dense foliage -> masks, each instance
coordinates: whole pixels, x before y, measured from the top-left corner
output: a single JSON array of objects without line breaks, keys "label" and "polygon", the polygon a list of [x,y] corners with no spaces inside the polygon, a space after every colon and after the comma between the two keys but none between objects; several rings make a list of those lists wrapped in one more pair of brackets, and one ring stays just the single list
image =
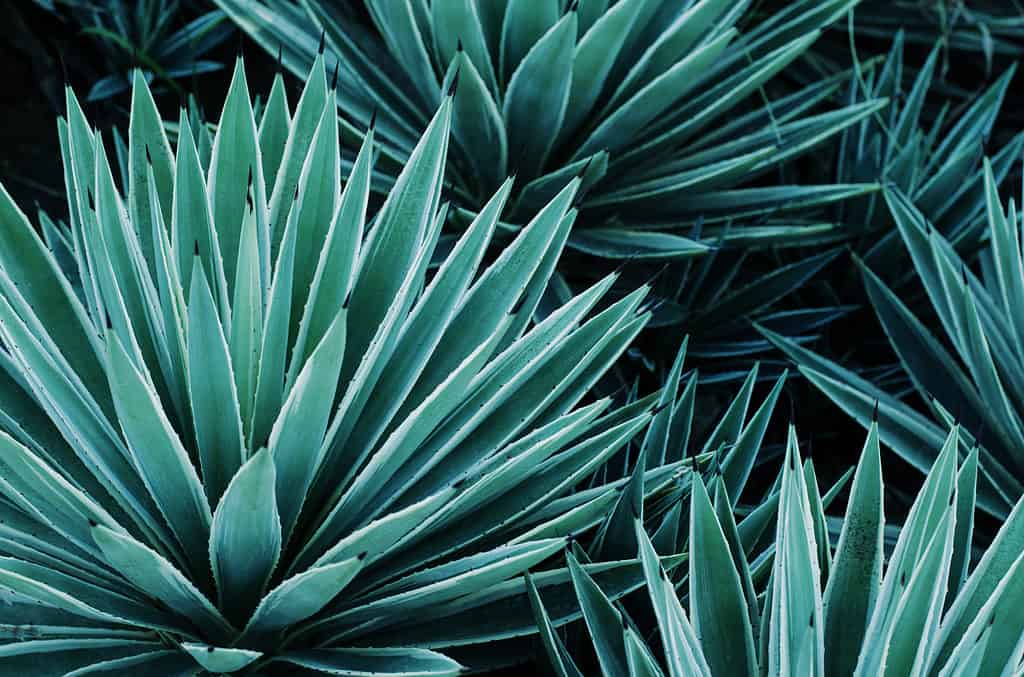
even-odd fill
[{"label": "dense foliage", "polygon": [[[1024,11],[1009,2],[845,0],[149,0],[145,2],[38,0],[17,10],[12,45],[59,46],[63,77],[49,200],[30,217],[16,203],[36,184],[6,170],[0,189],[0,673],[23,675],[166,674],[414,676],[533,673],[575,676],[1008,675],[1024,674],[1024,517],[1024,210],[1003,196],[1021,179],[1024,137],[1016,59],[1024,52]],[[90,55],[79,68],[66,44]],[[239,28],[239,54],[224,40]]]},{"label": "dense foliage", "polygon": [[122,0],[32,0],[38,5],[72,24],[101,49],[109,73],[92,84],[88,94],[88,100],[106,99],[130,89],[132,70],[140,67],[148,80],[156,79],[160,86],[173,88],[180,93],[185,92],[176,81],[221,69],[223,64],[204,57],[231,35],[232,28],[221,11],[207,9],[181,25],[177,25],[184,13],[181,0],[137,0],[133,2]]},{"label": "dense foliage", "polygon": [[[60,121],[71,222],[70,233],[48,222],[45,243],[2,191],[4,252],[0,265],[0,336],[4,342],[2,529],[1,581],[20,624],[31,620],[36,641],[0,648],[4,670],[196,670],[292,674],[295,667],[443,675],[461,669],[453,659],[417,647],[451,648],[531,634],[521,573],[540,565],[553,592],[567,585],[565,568],[552,560],[573,532],[598,527],[594,542],[624,594],[641,583],[635,552],[623,557],[622,507],[647,502],[668,534],[676,528],[671,507],[686,490],[677,476],[689,438],[697,379],[682,380],[683,347],[663,391],[614,409],[609,398],[580,403],[647,321],[646,288],[595,310],[616,276],[612,274],[535,323],[530,321],[574,219],[579,179],[571,180],[489,264],[482,261],[513,183],[507,180],[429,277],[427,273],[448,209],[440,200],[453,103],[447,96],[371,223],[365,219],[374,161],[373,129],[341,191],[337,115],[322,58],[316,61],[295,111],[288,110],[279,76],[257,126],[239,59],[205,172],[184,110],[173,152],[144,77],[137,75],[132,98],[126,197],[115,183],[101,133],[92,131],[71,89],[67,118]],[[699,454],[725,464],[737,490],[747,482],[782,382],[747,421],[756,369]],[[523,614],[477,623],[519,594]],[[643,432],[639,457],[628,443]]]},{"label": "dense foliage", "polygon": [[[716,478],[712,497],[700,476],[694,473],[690,504],[688,570],[684,576],[673,576],[663,568],[640,520],[636,524],[639,553],[664,655],[660,663],[627,611],[610,600],[571,552],[567,555],[577,596],[604,676],[648,677],[665,674],[658,664],[663,663],[671,677],[725,675],[1016,675],[1023,655],[1024,616],[1017,607],[1024,578],[1024,548],[1020,540],[1024,508],[1020,502],[976,565],[970,564],[978,462],[976,447],[958,465],[959,431],[950,432],[890,551],[886,552],[883,487],[877,422],[872,424],[852,485],[849,503],[835,549],[830,544],[825,508],[829,501],[819,493],[812,464],[801,464],[795,429],[790,428],[785,462],[774,494],[775,540],[769,550],[758,552],[747,521],[735,523],[725,483]],[[556,633],[536,589],[530,593],[555,674],[565,677],[582,674]],[[689,614],[680,604],[679,595],[687,596]]]}]

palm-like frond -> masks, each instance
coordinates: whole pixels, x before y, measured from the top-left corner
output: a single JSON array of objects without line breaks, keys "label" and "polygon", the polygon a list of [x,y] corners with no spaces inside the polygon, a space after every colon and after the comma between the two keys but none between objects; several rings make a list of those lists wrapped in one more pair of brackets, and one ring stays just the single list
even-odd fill
[{"label": "palm-like frond", "polygon": [[[607,597],[601,586],[570,556],[574,586],[603,675],[658,676],[689,677],[696,675],[979,675],[1014,674],[1021,668],[1024,619],[1019,610],[1024,573],[1020,535],[1023,507],[1018,503],[989,548],[973,565],[970,551],[978,462],[976,448],[960,460],[962,441],[955,427],[946,439],[887,557],[884,548],[885,524],[878,424],[871,424],[835,547],[828,531],[821,497],[809,462],[801,464],[793,428],[775,498],[775,541],[765,552],[752,552],[745,538],[744,521],[736,529],[726,484],[712,476],[709,493],[703,478],[694,472],[690,508],[688,573],[678,584],[661,566],[641,521],[634,524],[647,588],[660,636],[661,651],[646,641],[624,605]],[[555,673],[563,677],[583,674],[551,625],[541,595],[534,593],[535,612]]]},{"label": "palm-like frond", "polygon": [[[581,173],[585,198],[569,246],[595,257],[664,259],[698,255],[725,241],[773,245],[820,237],[823,223],[780,216],[875,190],[873,182],[837,185],[760,185],[758,179],[879,109],[881,101],[869,100],[836,110],[814,112],[842,83],[837,79],[822,81],[769,103],[764,100],[764,84],[811,45],[821,30],[855,4],[854,0],[802,1],[754,21],[747,12],[750,3],[623,0],[617,2],[410,0],[357,4],[279,0],[220,0],[219,4],[242,29],[296,73],[303,74],[316,55],[322,31],[341,64],[338,104],[347,123],[362,130],[376,114],[378,136],[393,158],[406,158],[435,104],[456,80],[451,188],[456,207],[475,213],[508,172],[517,174],[522,188],[511,193],[509,218],[516,224],[552,197],[572,177]],[[748,232],[737,226],[763,222]]]}]

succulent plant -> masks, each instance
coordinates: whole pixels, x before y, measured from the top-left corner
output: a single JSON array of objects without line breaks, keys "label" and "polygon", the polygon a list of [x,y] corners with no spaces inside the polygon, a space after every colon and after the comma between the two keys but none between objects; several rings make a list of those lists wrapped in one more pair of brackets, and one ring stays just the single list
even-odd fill
[{"label": "succulent plant", "polygon": [[[998,197],[1024,147],[1024,133],[1009,129],[1020,11],[993,3],[896,2],[890,16],[877,0],[358,0],[211,0],[167,43],[179,0],[84,5],[76,0],[34,0],[96,23],[88,32],[139,56],[93,87],[90,99],[131,88],[127,131],[99,132],[70,88],[58,129],[68,214],[30,220],[0,184],[0,673],[18,675],[167,674],[446,676],[547,662],[557,676],[1024,675],[1024,453],[1024,263],[1018,207]],[[152,95],[182,71],[223,39],[234,23],[280,62],[267,96],[254,99],[240,54],[219,116],[207,121],[197,99],[166,121]],[[868,432],[855,472],[839,455],[802,459],[793,418],[807,403],[792,401],[788,430],[770,424],[788,377],[782,361],[761,365],[752,356],[774,348]],[[810,341],[866,299],[878,318],[841,337],[847,365]],[[801,418],[840,438],[852,424]],[[883,444],[926,477],[883,462]],[[984,65],[972,96],[955,77]],[[286,87],[282,66],[303,79],[301,93]],[[853,275],[842,272],[842,247],[853,252]]]},{"label": "succulent plant", "polygon": [[1024,9],[1014,3],[1006,3],[995,0],[976,0],[968,3],[963,0],[898,0],[894,2],[879,0],[867,0],[858,7],[855,25],[857,34],[870,38],[887,38],[895,32],[901,30],[905,31],[910,42],[930,47],[938,41],[945,43],[944,50],[947,54],[943,60],[943,71],[950,68],[954,59],[969,55],[979,58],[988,71],[996,58],[1018,58],[1024,51]]},{"label": "succulent plant", "polygon": [[[942,44],[933,47],[916,73],[906,63],[905,32],[897,31],[888,55],[868,69],[859,63],[851,80],[848,103],[883,98],[889,102],[882,111],[844,131],[837,163],[837,182],[877,180],[907,195],[937,229],[961,250],[973,255],[985,233],[985,190],[982,160],[1016,70],[1012,65],[967,104],[955,107],[935,91]],[[866,263],[890,276],[894,285],[913,277],[906,267],[907,255],[880,193],[836,205],[836,220],[863,230],[855,246]],[[1008,176],[1024,146],[1024,134],[1017,133],[991,158],[995,179],[1000,183]]]},{"label": "succulent plant", "polygon": [[[769,102],[762,87],[813,43],[821,30],[855,4],[855,0],[799,1],[769,13],[749,11],[750,2],[642,0],[501,0],[414,0],[344,3],[279,0],[217,0],[220,7],[248,34],[295,73],[304,73],[325,42],[341,62],[338,104],[351,130],[364,129],[374,115],[384,154],[396,161],[406,157],[434,107],[458,76],[450,192],[458,214],[475,213],[508,172],[516,174],[522,187],[511,194],[508,221],[517,224],[552,197],[571,177],[582,173],[581,214],[568,246],[600,258],[668,259],[698,255],[724,243],[771,246],[817,238],[835,225],[795,218],[792,213],[877,189],[875,184],[805,185],[789,180],[764,183],[761,179],[882,106],[874,100],[811,114],[841,83],[837,80],[816,83]],[[382,186],[390,173],[382,162]]]},{"label": "succulent plant", "polygon": [[[570,573],[602,674],[608,677],[747,675],[982,675],[1017,674],[1022,660],[1024,628],[1020,597],[1024,578],[1024,549],[1021,545],[1024,509],[1019,502],[989,547],[977,558],[971,551],[979,457],[975,447],[960,460],[963,441],[955,428],[948,435],[891,548],[886,531],[878,424],[871,424],[840,527],[831,527],[824,511],[828,501],[817,489],[813,465],[802,464],[792,426],[781,476],[767,502],[737,526],[727,488],[720,477],[711,477],[710,488],[698,472],[692,475],[688,566],[665,571],[640,520],[634,522],[639,554],[660,640],[650,642],[623,602],[610,599],[579,558],[569,554]],[[541,597],[531,590],[541,635],[556,676],[571,677],[585,674],[553,627]],[[749,519],[763,529],[775,515],[775,542],[762,552],[751,547]]]},{"label": "succulent plant", "polygon": [[[530,320],[571,227],[580,179],[571,180],[486,266],[484,255],[512,186],[505,181],[433,272],[427,272],[446,212],[440,196],[454,100],[446,96],[373,220],[366,218],[377,141],[371,128],[349,175],[341,176],[336,106],[322,58],[316,60],[299,104],[290,112],[278,77],[258,126],[239,59],[204,172],[185,111],[173,150],[143,75],[135,74],[123,192],[112,175],[102,134],[91,127],[71,90],[60,126],[71,231],[44,221],[42,238],[4,190],[0,190],[0,569],[2,633],[13,641],[0,645],[0,670],[7,674],[92,674],[298,673],[450,675],[473,663],[472,645],[533,633],[520,573],[532,567],[557,591],[569,581],[558,560],[570,534],[601,525],[627,480],[596,476],[604,464],[656,417],[649,462],[628,471],[667,496],[680,464],[664,454],[677,394],[649,396],[618,410],[586,393],[648,319],[643,290],[598,308],[615,275],[607,277],[536,323]],[[596,565],[624,591],[640,585],[640,564],[629,558]],[[523,598],[521,618],[503,617],[501,631],[473,619]],[[446,630],[434,643],[407,639],[422,629]],[[758,453],[750,434],[735,456]]]},{"label": "succulent plant", "polygon": [[942,334],[938,335],[866,264],[858,260],[867,294],[910,383],[910,394],[917,393],[930,408],[933,420],[915,410],[907,401],[841,365],[766,330],[761,330],[795,362],[803,375],[864,426],[877,401],[884,438],[896,453],[923,472],[932,462],[928,451],[943,437],[943,429],[956,420],[963,426],[963,436],[980,444],[979,506],[996,516],[1005,516],[1024,492],[1018,477],[1024,462],[1024,437],[1020,428],[1021,376],[1024,372],[1018,291],[1024,283],[1018,212],[1012,200],[1005,210],[1000,201],[992,166],[987,160],[984,166],[987,250],[980,254],[980,276],[971,271],[971,259],[959,252],[899,189],[886,190],[886,201],[927,299],[926,308],[937,317]]},{"label": "succulent plant", "polygon": [[109,72],[94,82],[86,98],[91,101],[108,98],[130,90],[133,70],[141,67],[148,80],[156,80],[155,86],[170,87],[183,96],[184,91],[175,81],[224,68],[222,63],[205,57],[232,34],[233,27],[220,10],[195,11],[188,22],[178,21],[184,13],[181,0],[136,0],[130,3],[123,0],[33,0],[36,4],[80,27],[82,34],[92,39],[100,47]]}]

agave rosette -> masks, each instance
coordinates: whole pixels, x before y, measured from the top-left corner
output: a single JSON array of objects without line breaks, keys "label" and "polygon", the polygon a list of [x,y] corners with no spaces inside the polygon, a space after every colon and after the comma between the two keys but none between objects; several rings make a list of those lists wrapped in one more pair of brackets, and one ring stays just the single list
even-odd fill
[{"label": "agave rosette", "polygon": [[916,411],[903,397],[834,362],[769,331],[761,330],[797,364],[801,373],[855,419],[866,426],[875,402],[879,402],[884,438],[894,451],[923,472],[932,461],[929,452],[942,439],[944,427],[957,420],[964,427],[963,435],[980,443],[979,505],[994,515],[1005,516],[1024,491],[1018,476],[1023,466],[1020,400],[1024,391],[1020,376],[1024,373],[1020,319],[1021,290],[1024,280],[1020,236],[1020,218],[1013,200],[1005,209],[1000,200],[992,164],[984,162],[987,248],[980,253],[980,275],[971,271],[971,259],[961,253],[898,188],[886,192],[886,200],[926,298],[923,308],[938,319],[938,335],[922,320],[923,311],[909,307],[871,267],[858,260],[866,292],[911,387],[930,407],[931,418]]},{"label": "agave rosette", "polygon": [[220,70],[224,64],[208,58],[209,53],[225,41],[234,30],[222,11],[208,10],[180,26],[178,19],[182,9],[180,0],[137,0],[131,3],[124,0],[32,0],[36,4],[53,13],[93,40],[103,55],[108,72],[94,82],[87,96],[89,101],[108,99],[131,89],[131,72],[137,65],[143,68],[148,79],[156,79],[161,87],[168,86],[181,95],[184,91],[175,80]]},{"label": "agave rosette", "polygon": [[[1021,546],[1024,508],[1019,502],[982,556],[971,555],[979,456],[975,447],[961,458],[962,441],[956,428],[950,432],[895,538],[887,534],[878,424],[873,423],[852,483],[848,505],[841,524],[831,524],[825,513],[834,491],[821,496],[811,462],[802,463],[792,427],[782,473],[767,501],[737,526],[725,481],[712,475],[709,484],[695,472],[690,502],[688,565],[666,573],[640,520],[634,525],[647,588],[660,636],[660,651],[631,617],[628,606],[607,597],[575,555],[569,554],[569,567],[601,673],[607,677],[747,675],[979,675],[1018,674],[1024,655],[1024,617],[1020,610],[1024,584],[1024,550]],[[585,674],[553,627],[540,594],[531,595],[543,641],[556,676],[571,677]],[[762,551],[754,547],[749,520],[763,530],[775,516],[774,542]]]},{"label": "agave rosette", "polygon": [[658,259],[699,255],[724,239],[748,245],[796,243],[834,230],[834,224],[779,215],[874,190],[875,185],[757,185],[757,180],[879,108],[881,101],[859,102],[839,110],[815,111],[841,84],[839,78],[820,82],[765,104],[763,85],[810,46],[823,28],[856,4],[854,0],[800,1],[765,16],[748,11],[751,2],[635,0],[568,2],[561,0],[434,0],[368,1],[362,4],[273,0],[219,0],[218,4],[247,33],[295,73],[304,74],[322,46],[321,30],[341,65],[338,103],[345,123],[363,130],[373,116],[385,154],[404,159],[436,105],[458,74],[450,191],[458,211],[475,213],[508,172],[518,175],[520,187],[512,192],[508,220],[519,224],[581,171],[585,196],[569,246],[596,257]]},{"label": "agave rosette", "polygon": [[[239,59],[205,170],[185,112],[173,150],[143,76],[134,78],[124,197],[112,175],[101,133],[91,128],[72,92],[60,128],[71,229],[47,222],[42,239],[6,193],[0,189],[0,337],[3,343],[0,397],[0,587],[6,594],[0,664],[10,674],[213,673],[457,674],[462,665],[504,661],[501,646],[535,633],[520,573],[537,567],[552,600],[569,590],[569,574],[557,561],[569,534],[596,528],[606,551],[613,548],[628,479],[598,471],[646,426],[644,464],[625,456],[645,500],[670,507],[680,462],[666,449],[677,409],[677,391],[659,393],[613,411],[608,398],[582,400],[649,318],[644,290],[599,306],[612,274],[534,324],[531,318],[572,225],[580,179],[572,180],[485,266],[485,254],[512,185],[506,181],[432,272],[428,272],[446,211],[440,195],[454,101],[446,96],[374,219],[367,219],[376,134],[369,130],[349,175],[341,176],[336,106],[322,59],[317,59],[295,112],[289,112],[280,77],[257,124]],[[720,435],[745,482],[764,429],[740,445],[732,437],[762,424],[743,423],[750,393]],[[593,565],[619,596],[641,584],[640,563],[631,555]]]},{"label": "agave rosette", "polygon": [[[945,237],[963,251],[972,252],[985,234],[985,191],[982,158],[1016,69],[1012,65],[966,105],[956,111],[950,102],[937,100],[936,83],[942,45],[935,46],[915,74],[905,60],[905,32],[898,31],[883,61],[868,68],[858,66],[849,86],[848,103],[884,98],[889,102],[884,109],[844,131],[837,161],[837,182],[879,180],[904,193]],[[866,229],[858,248],[866,263],[902,284],[911,276],[900,263],[906,261],[905,252],[880,193],[836,205],[837,220]],[[1024,134],[1017,134],[990,160],[997,184],[1005,179],[1024,146]]]}]

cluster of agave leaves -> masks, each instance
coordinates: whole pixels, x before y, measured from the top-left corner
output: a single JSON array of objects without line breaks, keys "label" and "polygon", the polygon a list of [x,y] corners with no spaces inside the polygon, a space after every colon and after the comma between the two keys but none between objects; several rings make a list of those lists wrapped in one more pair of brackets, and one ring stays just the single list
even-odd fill
[{"label": "cluster of agave leaves", "polygon": [[834,224],[794,219],[793,213],[875,190],[875,183],[757,186],[755,181],[879,109],[885,103],[875,99],[812,114],[841,81],[815,82],[765,107],[762,87],[812,45],[823,29],[854,6],[857,0],[800,0],[763,16],[753,10],[751,0],[619,0],[510,0],[496,3],[477,0],[369,0],[369,24],[350,3],[280,0],[216,0],[237,25],[297,75],[305,75],[326,41],[342,65],[337,102],[351,131],[365,129],[373,115],[384,155],[393,160],[405,158],[457,73],[459,77],[450,178],[453,203],[460,211],[475,212],[508,174],[516,174],[522,187],[511,194],[508,219],[516,225],[547,201],[570,177],[583,172],[580,221],[568,246],[602,258],[666,259],[700,255],[713,247],[736,242],[746,245],[813,242],[834,229]]},{"label": "cluster of agave leaves", "polygon": [[[347,165],[372,117],[382,153],[372,187],[386,191],[442,97],[458,79],[447,195],[452,201],[451,223],[466,225],[508,173],[518,174],[494,242],[502,243],[574,175],[582,174],[580,211],[542,311],[589,287],[617,259],[630,261],[610,295],[627,295],[667,259],[675,263],[653,286],[653,328],[675,341],[691,335],[691,353],[721,381],[743,377],[752,355],[770,348],[750,320],[802,342],[851,309],[829,288],[801,293],[843,250],[827,246],[852,242],[857,252],[888,270],[907,270],[904,253],[892,233],[877,190],[881,182],[897,184],[965,247],[975,246],[984,202],[979,160],[1013,73],[1007,71],[967,106],[943,106],[929,93],[951,49],[983,51],[971,31],[989,30],[1000,54],[1013,52],[1014,20],[1001,20],[999,8],[899,7],[906,31],[884,29],[896,37],[888,58],[856,60],[853,69],[837,66],[836,48],[849,58],[849,43],[838,27],[855,8],[856,26],[886,25],[889,4],[836,0],[764,4],[718,0],[494,0],[368,0],[358,3],[285,0],[216,0],[238,26],[296,75],[304,76],[326,45],[341,65],[337,100],[343,127],[342,148]],[[948,39],[917,73],[903,67],[903,42],[917,44],[936,24],[951,28]],[[796,161],[814,161],[811,151],[838,140],[833,181],[802,185]],[[1017,136],[993,159],[997,178],[1005,177],[1024,140]],[[640,357],[649,364],[672,359],[654,351]],[[440,236],[445,249],[455,235]]]},{"label": "cluster of agave leaves", "polygon": [[[847,107],[881,101],[882,107],[841,130],[835,164],[837,185],[865,185],[878,180],[903,192],[928,219],[964,256],[971,256],[986,236],[986,192],[982,159],[1016,70],[1012,65],[963,106],[955,106],[937,90],[944,45],[934,46],[921,67],[914,71],[904,61],[909,38],[898,30],[887,55],[857,61],[853,70],[810,68],[803,61],[790,71],[806,87],[815,86],[823,98],[841,95]],[[843,232],[824,232],[814,245],[832,247],[818,253],[781,256],[774,267],[752,275],[746,270],[756,246],[733,239],[733,247],[714,247],[700,256],[684,259],[656,278],[651,292],[660,302],[649,326],[691,338],[690,355],[707,360],[705,366],[719,369],[714,379],[735,378],[728,367],[741,364],[768,345],[749,325],[749,319],[774,332],[801,342],[855,307],[849,303],[861,297],[859,282],[825,294],[803,293],[839,255],[838,242],[851,248],[898,292],[917,278],[880,191],[837,201],[824,220],[843,225]],[[1004,183],[1024,148],[1024,134],[1018,133],[1004,143],[990,159],[996,185]],[[624,273],[627,279],[642,280],[640,267],[630,266]],[[804,61],[814,63],[820,53],[808,52]],[[864,16],[862,2],[856,16]],[[777,112],[783,101],[772,104]]]},{"label": "cluster of agave leaves", "polygon": [[[815,71],[811,81],[836,96],[842,83],[849,82],[843,96],[848,106],[880,100],[885,106],[844,129],[838,140],[835,182],[842,184],[866,184],[883,178],[889,190],[899,189],[958,250],[971,254],[986,232],[986,201],[983,150],[1003,106],[1015,69],[1012,65],[963,108],[954,112],[948,100],[939,107],[933,90],[943,46],[934,47],[918,72],[911,73],[904,63],[905,34],[898,31],[886,56],[859,61],[854,69],[823,77]],[[750,319],[767,329],[799,341],[851,310],[860,290],[847,285],[825,296],[804,295],[796,308],[776,307],[783,298],[820,277],[819,272],[837,258],[839,250],[833,247],[819,253],[783,260],[765,275],[744,276],[745,254],[724,269],[714,260],[728,250],[716,248],[697,258],[681,261],[657,279],[651,291],[661,302],[651,326],[668,328],[691,337],[691,355],[720,363],[731,358],[748,358],[768,345],[748,324]],[[895,289],[902,290],[917,277],[880,192],[874,192],[835,203],[830,219],[845,226],[845,243]],[[1005,181],[1024,148],[1024,134],[1016,134],[990,159],[996,185]],[[933,119],[924,122],[923,115],[931,105],[939,108]],[[826,239],[819,243],[827,246],[840,240]]]},{"label": "cluster of agave leaves", "polygon": [[[924,472],[946,426],[958,419],[969,437],[980,445],[982,475],[979,485],[979,507],[998,517],[1005,516],[1024,491],[1019,479],[1024,463],[1020,399],[1024,396],[1021,312],[1024,284],[1019,213],[1012,199],[1004,210],[990,162],[985,162],[987,247],[980,256],[980,275],[970,270],[971,258],[959,251],[897,187],[885,193],[886,201],[926,297],[926,307],[915,313],[868,264],[858,261],[868,296],[914,391],[930,406],[934,421],[916,411],[902,398],[842,366],[766,329],[762,331],[798,365],[804,376],[854,418],[867,426],[875,400],[879,401],[884,440],[896,453]],[[938,319],[944,335],[936,337],[919,318],[926,309]]]},{"label": "cluster of agave leaves", "polygon": [[[215,131],[182,110],[173,148],[144,76],[134,76],[128,142],[117,144],[118,185],[102,134],[92,129],[72,91],[59,128],[70,217],[67,227],[42,218],[42,238],[0,188],[0,591],[0,669],[11,674],[249,674],[450,675],[520,662],[541,642],[559,676],[585,674],[566,625],[582,619],[605,675],[1018,675],[1024,658],[1019,486],[1022,259],[1016,208],[1002,209],[996,189],[1023,142],[1019,137],[980,171],[975,165],[1013,71],[960,114],[955,139],[921,128],[920,113],[940,51],[934,51],[903,99],[902,35],[885,62],[807,85],[771,107],[741,107],[854,1],[796,2],[766,18],[744,2],[370,1],[371,32],[341,3],[219,0],[235,20],[309,78],[293,111],[279,75],[264,105],[255,113],[240,59]],[[824,516],[850,474],[822,495],[790,429],[781,476],[760,501],[740,504],[786,374],[750,412],[759,369],[742,370],[739,392],[700,442],[692,431],[698,376],[684,373],[685,341],[653,395],[595,398],[595,387],[653,317],[649,285],[624,291],[619,271],[571,286],[556,271],[565,248],[603,257],[662,258],[703,254],[707,263],[670,271],[658,284],[708,281],[716,244],[813,243],[851,217],[869,231],[885,220],[871,183],[880,176],[904,246],[961,362],[954,360],[870,267],[903,253],[894,235],[877,241],[861,263],[869,296],[914,384],[932,402],[937,424],[866,381],[763,326],[809,379],[870,428],[843,521]],[[747,183],[839,132],[850,176],[835,185],[752,187]],[[898,536],[885,534],[879,438],[929,475]],[[835,255],[826,252],[782,269],[758,291],[764,299],[813,275]],[[972,554],[974,503],[1006,521],[984,555]],[[733,274],[710,282],[721,315],[739,314],[751,290],[728,291]],[[962,261],[987,225],[991,248],[976,277]],[[849,105],[835,112],[808,114],[850,80]],[[319,31],[325,30],[344,67],[329,81]],[[844,199],[827,224],[792,216]],[[651,605],[661,642],[642,634]],[[442,233],[452,214],[463,227]]]},{"label": "cluster of agave leaves", "polygon": [[[858,64],[849,85],[848,102],[884,99],[891,103],[877,114],[844,131],[837,160],[838,181],[855,182],[884,178],[887,188],[901,190],[947,239],[965,249],[975,246],[984,229],[985,205],[984,174],[982,167],[983,149],[991,134],[1016,68],[1011,66],[955,114],[947,99],[926,123],[921,119],[929,104],[943,45],[934,46],[918,71],[911,75],[904,59],[906,34],[898,31],[888,54],[878,63]],[[894,278],[893,283],[904,283],[914,274],[906,272],[906,252],[897,233],[891,227],[891,217],[880,192],[837,204],[837,221],[860,226],[867,234],[854,246],[868,264]],[[1018,134],[1008,141],[991,160],[995,178],[1000,182],[1006,177],[1024,148],[1024,134]]]},{"label": "cluster of agave leaves", "polygon": [[673,566],[690,462],[718,468],[737,497],[749,478],[784,376],[749,417],[757,368],[701,446],[690,442],[697,377],[683,375],[684,343],[662,390],[619,407],[586,395],[649,319],[645,288],[602,305],[613,273],[534,323],[533,315],[572,225],[580,179],[573,179],[489,262],[484,255],[512,186],[505,182],[432,272],[430,266],[447,210],[440,197],[454,101],[447,95],[374,219],[367,218],[376,142],[370,129],[351,172],[342,181],[336,106],[320,59],[292,115],[279,78],[257,125],[240,58],[205,164],[184,110],[173,150],[144,77],[134,77],[123,195],[114,178],[103,137],[91,128],[71,90],[59,127],[70,213],[69,228],[44,220],[41,238],[5,191],[0,190],[0,513],[0,589],[4,589],[0,667],[7,674],[253,674],[446,675],[523,659],[536,632],[523,573],[535,570],[535,586],[559,626],[580,617],[562,550],[586,536],[594,564],[583,567],[616,599],[644,583],[633,534],[633,514],[640,509]]},{"label": "cluster of agave leaves", "polygon": [[[744,521],[736,525],[723,481],[714,479],[710,491],[699,474],[692,475],[687,564],[667,570],[639,520],[635,524],[638,552],[661,642],[648,643],[622,602],[612,600],[572,552],[567,557],[575,588],[602,675],[652,677],[667,674],[676,677],[735,675],[975,676],[1024,674],[1024,620],[1019,597],[1024,587],[1024,507],[1018,503],[986,551],[975,559],[971,551],[978,459],[977,447],[965,452],[957,427],[949,433],[890,551],[886,545],[878,422],[870,426],[835,549],[831,547],[822,498],[809,465],[801,465],[794,427],[790,427],[786,458],[774,495],[777,512],[772,549],[752,560]],[[531,597],[551,664],[559,677],[585,675],[551,625],[543,600],[531,587]]]}]

